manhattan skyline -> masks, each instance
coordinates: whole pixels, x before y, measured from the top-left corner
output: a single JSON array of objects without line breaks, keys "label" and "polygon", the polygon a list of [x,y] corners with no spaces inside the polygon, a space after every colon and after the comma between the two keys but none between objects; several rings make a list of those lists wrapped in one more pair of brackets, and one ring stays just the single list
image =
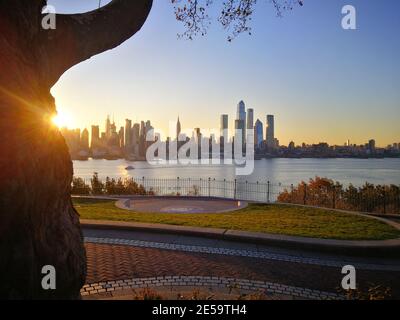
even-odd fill
[{"label": "manhattan skyline", "polygon": [[[174,19],[172,7],[169,2],[155,1],[154,9],[141,33],[133,40],[113,51],[87,61],[65,74],[52,90],[60,113],[71,117],[69,127],[90,128],[91,123],[102,123],[105,114],[114,114],[116,122],[123,123],[127,117],[135,122],[141,119],[152,119],[153,126],[168,131],[168,121],[174,121],[179,114],[185,122],[185,127],[219,128],[218,114],[223,114],[241,99],[245,100],[248,106],[257,110],[255,117],[263,119],[265,114],[274,114],[279,121],[275,131],[282,144],[288,145],[292,140],[312,143],[321,141],[341,145],[349,139],[354,143],[361,144],[373,137],[381,147],[399,140],[400,130],[398,125],[400,93],[400,68],[394,57],[400,55],[400,47],[396,32],[400,25],[393,12],[400,9],[399,3],[392,1],[352,1],[358,12],[358,30],[346,31],[340,28],[342,6],[347,3],[335,0],[325,3],[313,0],[308,0],[302,8],[297,8],[282,18],[276,18],[273,7],[267,2],[260,2],[260,9],[253,20],[253,36],[242,35],[230,43],[226,40],[227,32],[215,23],[206,37],[197,37],[192,41],[178,40],[176,36],[182,28]],[[98,1],[78,1],[50,0],[57,10],[85,11],[96,7]],[[230,120],[235,117],[234,112],[229,112]]]},{"label": "manhattan skyline", "polygon": [[[399,157],[400,142],[394,142],[384,147],[379,146],[375,139],[371,139],[360,145],[355,144],[349,139],[341,145],[331,145],[325,142],[311,143],[290,141],[289,145],[282,145],[275,133],[275,116],[270,114],[265,116],[265,122],[255,118],[255,108],[246,108],[246,103],[242,100],[236,105],[236,117],[231,120],[228,114],[220,114],[220,128],[189,128],[182,125],[179,115],[176,122],[170,122],[169,132],[164,132],[158,128],[153,126],[150,119],[133,122],[129,119],[125,119],[125,126],[120,126],[108,114],[103,131],[101,125],[92,124],[90,130],[81,128],[69,129],[65,127],[60,128],[69,148],[73,159],[86,160],[91,157],[95,159],[124,159],[144,161],[147,157],[147,149],[156,141],[165,142],[166,158],[168,158],[169,142],[180,140],[172,149],[176,148],[176,152],[186,143],[190,141],[198,144],[198,153],[209,159],[211,154],[221,159],[221,155],[225,152],[230,153],[234,147],[234,141],[240,140],[244,154],[247,149],[249,132],[253,132],[255,159],[274,157],[293,157],[297,158],[308,157],[359,157],[363,158],[376,157]],[[55,119],[52,120],[56,123],[63,119]]]},{"label": "manhattan skyline", "polygon": [[[206,127],[202,128],[195,125],[191,127],[187,125],[182,126],[181,121],[183,119],[179,114],[175,120],[167,121],[167,130],[155,125],[152,119],[145,118],[137,120],[133,120],[129,116],[123,121],[117,121],[115,115],[110,113],[103,117],[100,123],[92,122],[89,126],[80,128],[67,125],[68,119],[62,117],[62,115],[53,118],[53,123],[58,126],[62,133],[69,132],[77,132],[78,129],[81,134],[87,131],[88,133],[93,131],[93,127],[97,128],[99,136],[103,133],[107,135],[108,127],[113,125],[115,133],[123,129],[122,140],[126,139],[126,125],[128,121],[133,129],[134,125],[139,126],[147,123],[149,127],[154,130],[155,135],[162,134],[163,139],[170,138],[177,138],[175,132],[179,131],[189,137],[197,130],[213,130],[223,136],[222,129],[227,129],[228,139],[234,138],[236,129],[246,128],[254,131],[255,139],[258,140],[258,144],[265,142],[266,146],[273,147],[276,142],[278,146],[287,145],[301,146],[303,144],[310,145],[322,143],[327,143],[333,146],[365,145],[366,141],[372,140],[376,143],[376,147],[383,148],[400,145],[398,142],[400,139],[392,141],[386,144],[382,144],[373,137],[365,137],[361,143],[357,143],[349,137],[341,143],[332,143],[315,137],[305,140],[294,139],[286,143],[282,143],[280,139],[276,134],[275,115],[261,115],[252,108],[245,108],[246,104],[241,99],[235,112],[225,113],[216,116],[218,125],[214,127]],[[251,127],[248,123],[248,113],[250,109],[252,116]],[[239,107],[242,103],[244,108],[244,114],[239,114]],[[243,126],[239,127],[237,123],[241,118],[243,122],[243,116],[245,120]],[[89,134],[87,143],[91,145],[92,139],[92,134]],[[283,126],[279,123],[278,127]]]}]

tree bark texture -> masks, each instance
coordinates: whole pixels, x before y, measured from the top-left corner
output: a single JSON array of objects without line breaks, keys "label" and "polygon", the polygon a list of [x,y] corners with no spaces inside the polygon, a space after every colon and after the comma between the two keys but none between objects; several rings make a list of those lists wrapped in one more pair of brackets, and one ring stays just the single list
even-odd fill
[{"label": "tree bark texture", "polygon": [[[0,299],[75,299],[80,297],[79,291],[85,281],[86,269],[85,253],[78,215],[72,204],[70,194],[73,167],[66,144],[58,129],[53,126],[50,120],[56,113],[55,102],[49,91],[66,70],[94,55],[116,47],[139,31],[147,18],[152,6],[152,0],[115,0],[100,9],[82,14],[56,15],[56,30],[43,30],[41,9],[47,4],[45,0],[0,0]],[[41,282],[44,275],[41,271],[44,265],[53,265],[56,270],[56,290],[43,290]]]}]

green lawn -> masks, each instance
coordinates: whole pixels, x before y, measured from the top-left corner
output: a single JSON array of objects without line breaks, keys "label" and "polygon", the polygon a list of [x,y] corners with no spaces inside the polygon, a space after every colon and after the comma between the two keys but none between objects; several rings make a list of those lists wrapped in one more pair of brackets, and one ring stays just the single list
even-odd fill
[{"label": "green lawn", "polygon": [[349,214],[336,212],[329,210],[280,205],[250,204],[247,208],[229,213],[207,214],[176,214],[154,213],[140,213],[117,208],[114,201],[104,200],[82,199],[73,198],[73,202],[82,219],[104,220],[138,222],[156,223],[187,226],[208,227],[259,232],[319,238],[358,240],[378,240],[400,238],[400,231],[382,222],[370,218]]}]

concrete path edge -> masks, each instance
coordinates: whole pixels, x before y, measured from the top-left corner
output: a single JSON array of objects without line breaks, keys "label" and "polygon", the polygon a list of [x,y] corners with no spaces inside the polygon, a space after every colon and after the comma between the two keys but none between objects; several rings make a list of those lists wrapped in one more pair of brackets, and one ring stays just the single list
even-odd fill
[{"label": "concrete path edge", "polygon": [[[283,235],[222,229],[172,225],[116,221],[92,220],[81,219],[81,224],[83,228],[110,230],[119,230],[181,235],[216,239],[268,245],[285,248],[306,250],[355,256],[378,257],[393,257],[398,258],[400,255],[400,239],[382,240],[370,241],[372,240],[362,241],[336,240],[330,239],[322,239]],[[383,221],[400,230],[400,225],[391,221],[381,218],[377,219]]]}]

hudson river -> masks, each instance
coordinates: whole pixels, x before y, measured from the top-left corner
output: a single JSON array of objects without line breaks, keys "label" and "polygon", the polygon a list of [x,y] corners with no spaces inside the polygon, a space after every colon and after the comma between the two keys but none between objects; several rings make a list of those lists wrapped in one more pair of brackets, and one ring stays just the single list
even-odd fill
[{"label": "hudson river", "polygon": [[[235,167],[226,165],[204,166],[152,166],[146,162],[131,162],[123,160],[102,160],[74,161],[74,173],[76,177],[90,179],[94,172],[98,172],[99,176],[103,179],[107,176],[115,178],[119,177],[154,178],[160,179],[165,178],[171,179],[182,178],[224,179],[229,180],[238,179],[251,182],[264,182],[281,183],[285,185],[296,184],[302,181],[307,181],[314,176],[327,177],[340,182],[346,185],[351,183],[359,187],[367,181],[376,184],[393,184],[400,185],[400,158],[392,159],[385,159],[272,159],[255,161],[255,167],[251,176],[235,176]],[[125,170],[129,166],[133,166],[133,170]]]}]

